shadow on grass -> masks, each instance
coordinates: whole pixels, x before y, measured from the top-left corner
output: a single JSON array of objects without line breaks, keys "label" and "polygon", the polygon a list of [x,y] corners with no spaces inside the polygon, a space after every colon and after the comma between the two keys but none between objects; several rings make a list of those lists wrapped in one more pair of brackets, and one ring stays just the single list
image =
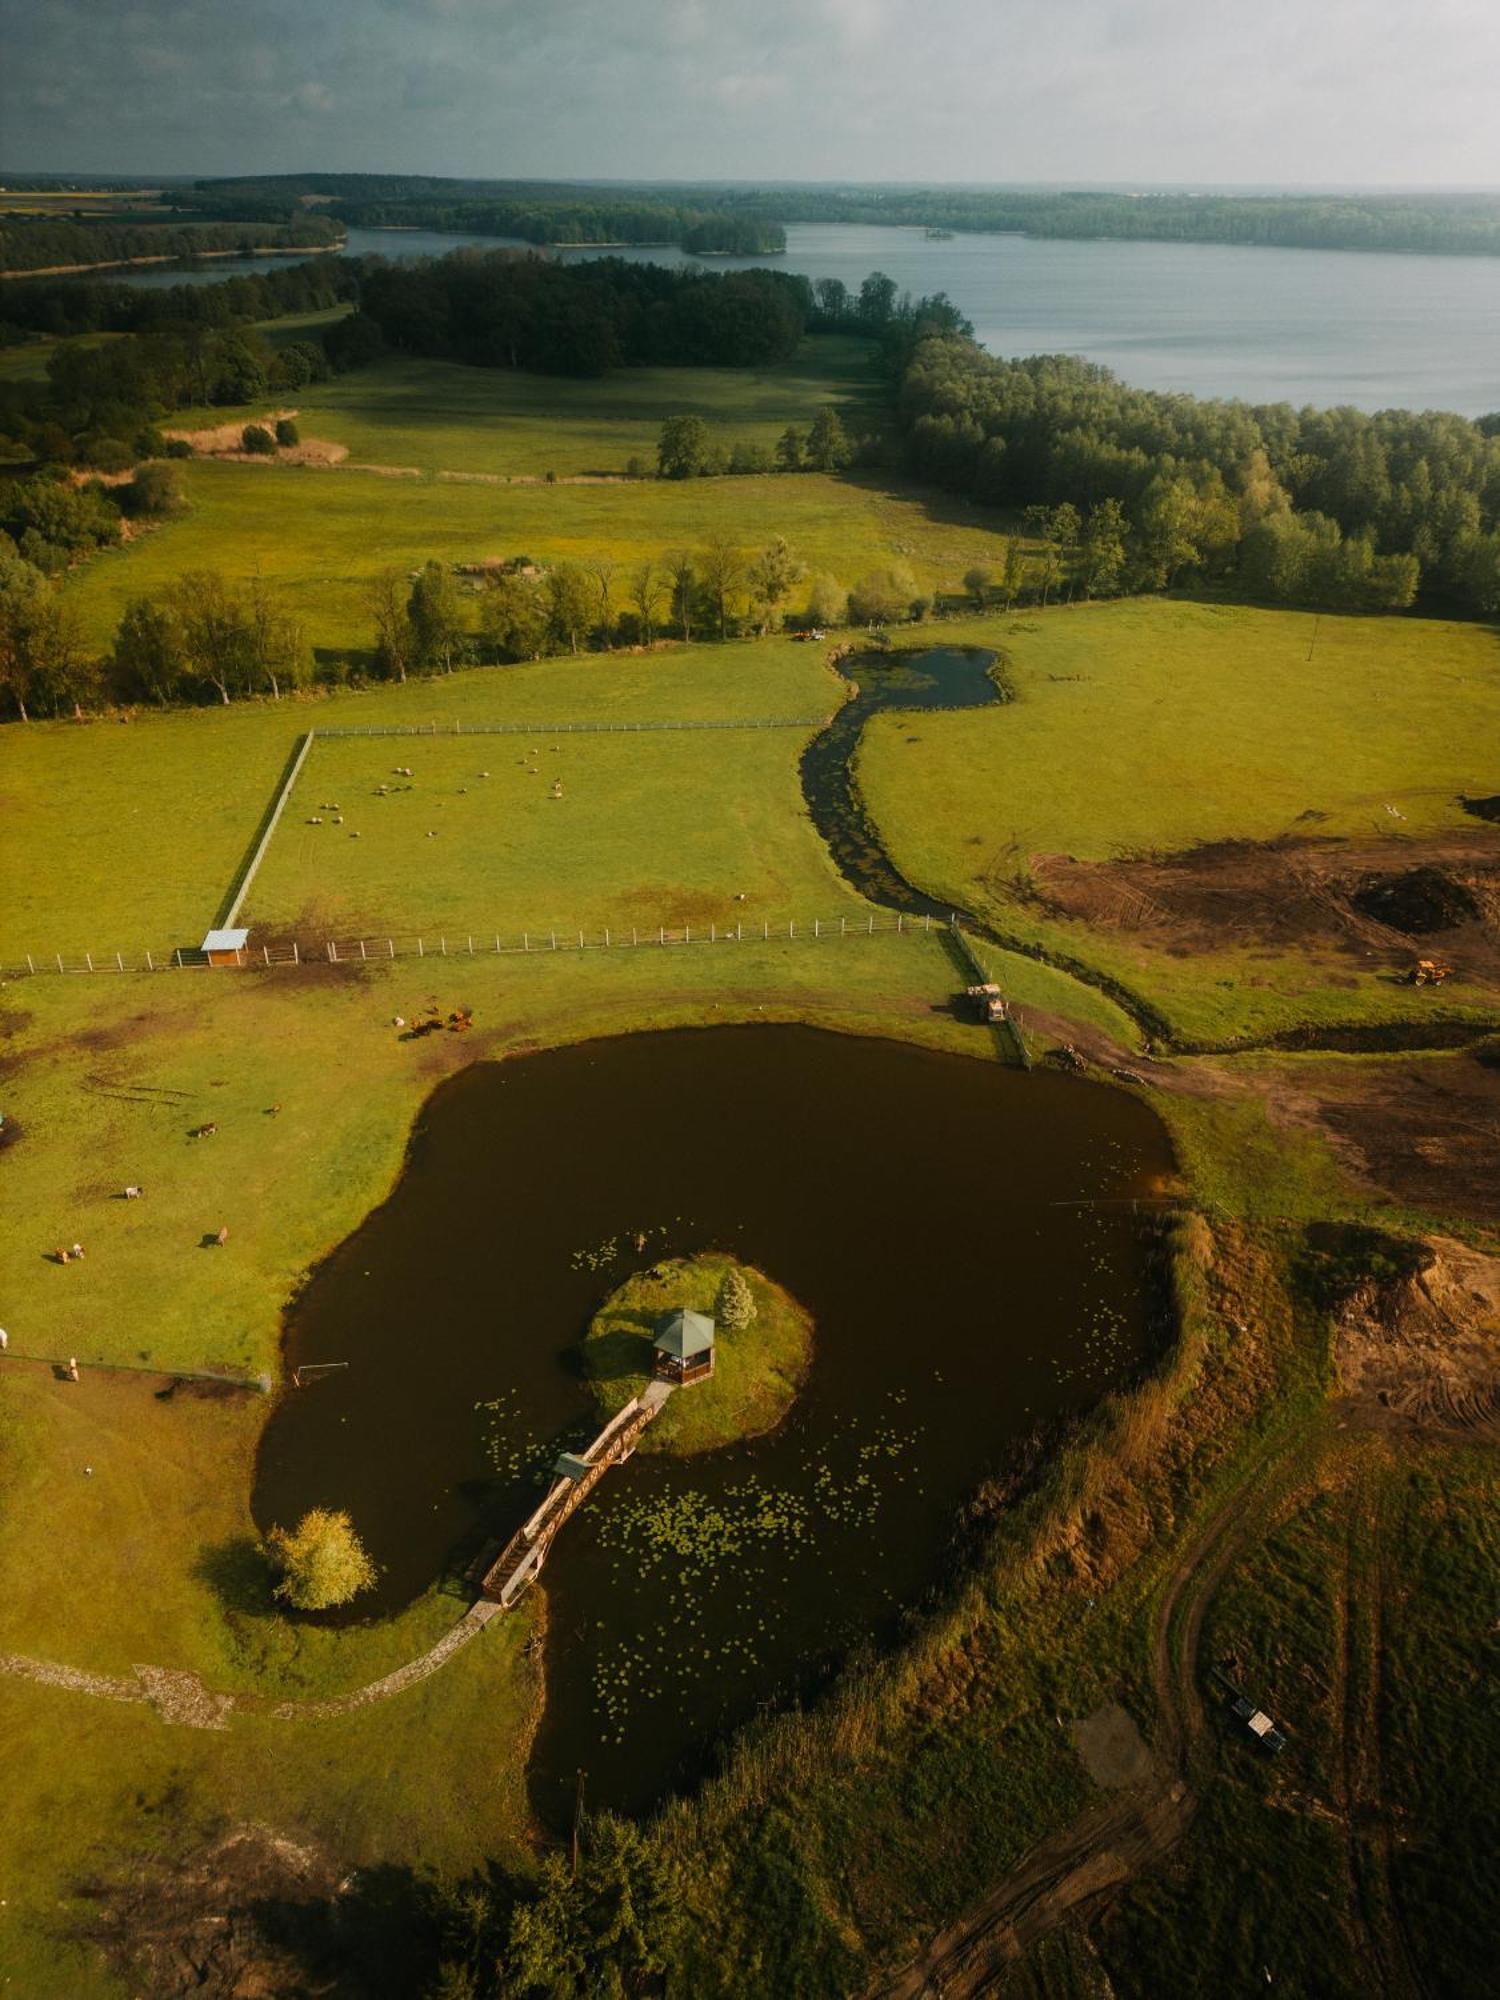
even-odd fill
[{"label": "shadow on grass", "polygon": [[194,1563],[192,1575],[211,1589],[224,1611],[244,1616],[270,1618],[280,1615],[273,1591],[277,1576],[259,1540],[250,1534],[240,1534],[204,1548]]},{"label": "shadow on grass", "polygon": [[602,1382],[611,1382],[634,1376],[651,1376],[654,1364],[651,1318],[645,1315],[632,1315],[629,1322],[587,1341],[583,1359],[584,1374],[589,1379]]}]

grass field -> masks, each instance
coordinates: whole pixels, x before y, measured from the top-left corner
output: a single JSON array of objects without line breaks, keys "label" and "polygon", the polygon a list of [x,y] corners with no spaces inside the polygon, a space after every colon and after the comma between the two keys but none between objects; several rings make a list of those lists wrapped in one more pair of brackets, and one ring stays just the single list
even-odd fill
[{"label": "grass field", "polygon": [[[808,731],[749,731],[422,742],[383,739],[317,742],[243,912],[265,931],[341,936],[399,931],[530,931],[671,924],[826,918],[861,909],[814,831],[802,803],[796,763]],[[344,825],[313,806],[337,802]],[[392,774],[410,759],[414,780]]]},{"label": "grass field", "polygon": [[[1002,709],[875,719],[859,757],[859,783],[901,869],[924,887],[989,915],[1007,931],[1091,963],[1154,1002],[1183,1033],[1215,1040],[1288,1028],[1300,1021],[1405,1018],[1411,994],[1384,976],[1310,960],[1308,953],[1249,946],[1186,956],[1155,944],[1149,931],[1106,929],[1044,916],[1017,888],[1041,856],[1103,861],[1224,841],[1265,842],[1289,835],[1385,842],[1398,868],[1403,842],[1422,836],[1483,831],[1460,805],[1460,794],[1488,795],[1500,778],[1500,640],[1484,627],[1416,620],[1342,618],[1136,599],[947,627],[948,633],[986,637],[1003,650],[1018,699]],[[1470,985],[1448,988],[1436,1011],[1494,1012],[1497,996]]]},{"label": "grass field", "polygon": [[244,581],[258,574],[281,592],[317,647],[364,650],[372,646],[368,581],[383,569],[414,570],[431,557],[450,563],[524,554],[546,563],[610,556],[624,569],[642,559],[722,533],[751,551],[783,534],[811,573],[829,571],[849,585],[873,570],[904,561],[927,587],[956,590],[968,566],[999,561],[1001,535],[961,507],[889,491],[876,482],[810,474],[672,482],[513,486],[408,480],[352,471],[201,462],[184,466],[190,511],[142,540],[92,561],[69,586],[92,639],[107,643],[129,598],[161,590],[182,572],[207,566]]},{"label": "grass field", "polygon": [[[343,444],[358,462],[473,473],[569,476],[622,473],[633,456],[654,470],[659,429],[668,415],[700,415],[727,449],[742,444],[772,448],[788,424],[805,430],[820,409],[829,405],[877,410],[870,344],[852,338],[825,336],[806,339],[794,360],[759,370],[633,368],[598,381],[545,377],[424,360],[394,358],[296,394],[301,434]],[[176,421],[184,427],[227,421],[234,411],[190,412]],[[277,321],[263,329],[276,340],[288,337],[289,321]]]},{"label": "grass field", "polygon": [[[436,722],[813,718],[835,706],[840,686],[814,649],[781,640],[754,644],[569,658],[290,701],[136,715],[130,724],[35,723],[0,733],[0,780],[9,822],[0,857],[3,953],[93,951],[198,943],[247,854],[301,732],[310,727],[410,726]],[[606,852],[588,860],[570,834],[571,867],[592,874],[597,889],[669,883],[683,834],[717,827],[747,867],[757,828],[810,893],[830,880],[802,823],[794,783],[800,732],[779,730],[754,739],[733,731],[633,737],[634,759],[616,757],[614,767],[644,811],[655,771],[685,776],[636,826],[635,862],[646,874],[628,882]],[[487,738],[468,749],[387,741],[321,745],[313,752],[266,881],[274,882],[284,841],[290,916],[299,914],[312,880],[297,883],[296,841],[305,833],[329,836],[313,859],[322,868],[338,830],[301,828],[302,801],[344,800],[328,778],[358,768],[372,785],[396,764],[492,769],[502,787],[524,790],[518,761],[534,739]],[[422,828],[401,851],[410,884],[422,876],[423,894],[403,898],[407,922],[426,921],[427,903],[485,923],[499,877],[496,856],[481,856],[483,873],[472,886],[448,865],[432,871]],[[556,906],[534,879],[507,900],[507,922],[542,921],[529,896]],[[585,787],[556,814],[572,827],[607,804]],[[774,797],[757,806],[746,772],[760,780],[775,764]],[[685,772],[678,744],[696,745],[694,770]],[[361,839],[378,843],[382,824],[366,818]],[[589,757],[570,741],[564,763]],[[405,811],[407,797],[370,804]],[[536,744],[548,762],[551,738]]]}]

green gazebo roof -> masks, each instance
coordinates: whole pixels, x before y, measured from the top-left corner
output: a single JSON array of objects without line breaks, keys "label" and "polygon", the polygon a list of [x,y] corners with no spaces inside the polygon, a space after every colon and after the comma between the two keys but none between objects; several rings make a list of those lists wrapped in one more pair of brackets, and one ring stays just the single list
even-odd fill
[{"label": "green gazebo roof", "polygon": [[686,1361],[698,1355],[712,1351],[715,1339],[715,1325],[713,1319],[699,1312],[683,1309],[668,1313],[660,1323],[654,1342],[656,1349],[680,1361]]}]

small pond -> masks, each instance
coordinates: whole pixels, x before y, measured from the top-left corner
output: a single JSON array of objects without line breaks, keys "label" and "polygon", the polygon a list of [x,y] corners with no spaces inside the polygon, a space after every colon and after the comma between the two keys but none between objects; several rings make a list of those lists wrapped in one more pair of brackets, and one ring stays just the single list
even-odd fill
[{"label": "small pond", "polygon": [[262,1441],[254,1506],[263,1527],[320,1502],[348,1509],[384,1572],[364,1615],[399,1608],[494,1532],[506,1534],[530,1511],[555,1450],[592,1434],[592,1406],[577,1369],[577,1344],[594,1307],[627,1272],[666,1254],[719,1245],[771,1274],[807,1304],[818,1328],[812,1374],[790,1417],[773,1435],[689,1460],[636,1454],[565,1527],[548,1565],[547,1709],[533,1763],[533,1798],[546,1821],[564,1820],[579,1767],[593,1803],[635,1810],[703,1771],[724,1733],[763,1705],[811,1691],[855,1641],[885,1639],[940,1571],[965,1497],[1041,1421],[1085,1407],[1140,1368],[1152,1340],[1148,1238],[1130,1200],[1153,1193],[1172,1166],[1164,1129],[1134,1097],[1064,1074],[1023,1075],[992,1063],[787,1026],[734,1027],[621,1037],[474,1067],[437,1089],[422,1115],[398,1189],[322,1266],[289,1322],[287,1366],[344,1359],[351,1365],[279,1400]]}]

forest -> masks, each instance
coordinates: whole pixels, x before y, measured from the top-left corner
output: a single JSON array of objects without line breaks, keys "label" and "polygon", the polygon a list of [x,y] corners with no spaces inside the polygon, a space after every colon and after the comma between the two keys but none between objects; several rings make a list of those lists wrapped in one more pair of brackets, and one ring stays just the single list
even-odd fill
[{"label": "forest", "polygon": [[282,251],[331,247],[341,239],[342,229],[322,215],[300,215],[293,221],[226,220],[182,223],[146,221],[80,221],[11,216],[0,222],[0,271],[20,272],[58,267],[124,264],[142,258],[182,260],[205,254],[244,254],[273,247]]},{"label": "forest", "polygon": [[909,468],[917,477],[1000,509],[1067,508],[1063,570],[1092,533],[1113,551],[1091,574],[1093,592],[1168,588],[1192,578],[1229,579],[1257,601],[1346,609],[1402,609],[1418,595],[1477,617],[1500,613],[1500,423],[1437,412],[1321,410],[1215,401],[1130,388],[1102,367],[1068,356],[998,359],[961,334],[925,339],[914,349],[900,387],[899,408]]}]

